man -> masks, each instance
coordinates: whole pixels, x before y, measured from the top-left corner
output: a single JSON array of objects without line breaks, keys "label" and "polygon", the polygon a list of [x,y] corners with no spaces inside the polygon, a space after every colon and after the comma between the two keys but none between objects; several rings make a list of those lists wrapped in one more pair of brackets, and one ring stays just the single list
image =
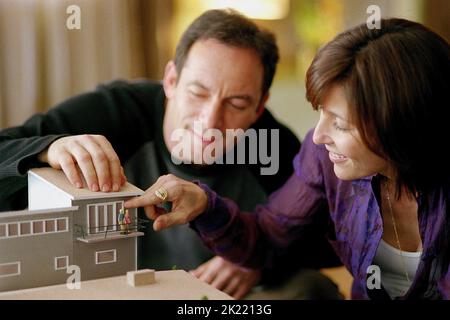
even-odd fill
[{"label": "man", "polygon": [[[161,175],[172,173],[187,180],[201,180],[225,196],[232,198],[245,210],[252,210],[256,204],[264,202],[268,194],[282,185],[292,173],[292,160],[301,145],[291,131],[276,121],[265,108],[278,59],[278,50],[273,35],[257,28],[255,24],[233,11],[211,10],[198,17],[185,32],[177,47],[175,59],[167,64],[162,85],[147,81],[131,83],[121,81],[98,87],[96,91],[69,99],[44,114],[35,115],[22,126],[2,131],[0,137],[0,185],[1,209],[18,209],[26,206],[26,173],[29,168],[46,165],[63,170],[73,186],[81,186],[82,175],[92,191],[117,191],[126,179],[141,188],[149,188]],[[138,268],[170,269],[174,266],[185,269],[194,269],[192,274],[239,299],[244,297],[261,278],[262,271],[243,268],[212,255],[200,242],[194,232],[185,225],[156,234],[149,227],[138,243]],[[260,175],[262,164],[244,165],[205,164],[203,156],[206,148],[214,149],[212,156],[217,160],[235,147],[235,141],[226,137],[226,129],[247,129],[279,129],[279,169],[276,175]],[[212,139],[207,133],[209,129],[218,130],[224,138],[221,149],[218,139]],[[180,139],[174,139],[174,133],[181,129],[184,133]],[[181,154],[173,151],[180,146],[187,147]],[[174,159],[184,163],[175,164]]]}]

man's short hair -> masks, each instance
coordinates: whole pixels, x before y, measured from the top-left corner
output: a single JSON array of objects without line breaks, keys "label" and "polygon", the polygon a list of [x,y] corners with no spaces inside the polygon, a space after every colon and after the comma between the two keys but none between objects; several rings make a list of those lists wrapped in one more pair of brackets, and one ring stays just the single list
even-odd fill
[{"label": "man's short hair", "polygon": [[178,75],[180,76],[189,51],[192,45],[199,40],[215,39],[224,44],[237,47],[253,49],[260,58],[264,71],[262,87],[262,94],[267,93],[272,83],[279,57],[278,49],[274,35],[269,31],[261,29],[252,21],[236,11],[231,9],[216,10],[207,11],[194,20],[183,34],[176,48],[175,63]]}]

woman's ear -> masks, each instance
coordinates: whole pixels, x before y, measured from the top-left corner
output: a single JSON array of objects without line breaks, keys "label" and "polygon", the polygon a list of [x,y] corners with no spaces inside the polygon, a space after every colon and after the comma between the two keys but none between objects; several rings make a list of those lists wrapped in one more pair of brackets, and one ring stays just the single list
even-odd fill
[{"label": "woman's ear", "polygon": [[172,60],[167,63],[165,69],[163,81],[163,86],[166,97],[170,99],[171,98],[173,97],[175,88],[177,84],[178,76],[175,64]]}]

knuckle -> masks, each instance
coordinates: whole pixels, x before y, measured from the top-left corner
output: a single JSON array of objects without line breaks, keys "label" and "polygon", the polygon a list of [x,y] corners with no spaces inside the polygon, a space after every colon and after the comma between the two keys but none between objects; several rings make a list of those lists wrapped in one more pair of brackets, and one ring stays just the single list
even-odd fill
[{"label": "knuckle", "polygon": [[169,175],[162,175],[164,176],[160,176],[158,179],[158,182],[162,182],[160,183],[167,181]]},{"label": "knuckle", "polygon": [[66,147],[67,149],[71,150],[79,148],[79,144],[78,140],[74,139],[69,139],[59,146],[58,147],[62,149],[62,148]]},{"label": "knuckle", "polygon": [[178,195],[181,195],[179,196],[187,194],[187,189],[185,185],[178,185],[176,189],[175,187],[175,190],[178,190]]},{"label": "knuckle", "polygon": [[112,157],[114,158],[110,159],[110,162],[113,168],[118,168],[120,165],[120,160],[116,157]]},{"label": "knuckle", "polygon": [[81,142],[86,141],[90,141],[92,140],[92,136],[89,134],[85,134],[77,136],[76,137],[76,141],[80,141]]},{"label": "knuckle", "polygon": [[97,139],[107,141],[106,137],[104,135],[100,135],[96,134],[97,135],[91,135],[92,137]]},{"label": "knuckle", "polygon": [[97,180],[97,176],[93,173],[86,173],[85,176],[86,180],[90,182],[96,182]]},{"label": "knuckle", "polygon": [[92,159],[90,154],[86,152],[82,152],[78,157],[79,160],[83,162],[88,162],[92,160],[90,159]]},{"label": "knuckle", "polygon": [[110,162],[118,167],[120,167],[120,160],[117,156],[117,154],[116,156],[115,154],[111,157]]},{"label": "knuckle", "polygon": [[98,151],[93,152],[93,157],[97,163],[98,162],[100,164],[104,164],[108,162],[108,160],[105,154],[101,151],[100,151],[96,150]]},{"label": "knuckle", "polygon": [[64,166],[69,166],[74,164],[74,162],[73,158],[66,153],[60,156],[59,163]]}]

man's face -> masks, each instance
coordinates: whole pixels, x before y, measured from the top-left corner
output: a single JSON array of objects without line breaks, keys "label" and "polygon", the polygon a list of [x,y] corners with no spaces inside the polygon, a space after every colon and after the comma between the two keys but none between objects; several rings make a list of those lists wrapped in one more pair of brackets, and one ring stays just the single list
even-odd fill
[{"label": "man's face", "polygon": [[[226,129],[248,129],[258,118],[262,112],[268,95],[262,97],[263,67],[257,53],[250,49],[228,46],[214,39],[195,41],[189,52],[180,76],[176,73],[176,67],[172,61],[167,64],[164,79],[164,88],[167,99],[166,111],[164,121],[164,138],[170,152],[178,142],[170,138],[175,129],[185,129],[182,143],[189,143],[190,154],[184,154],[180,160],[191,161],[195,155],[200,155],[207,146],[214,147],[214,143],[223,145],[221,152],[228,150],[234,146],[234,139],[226,139]],[[222,133],[223,141],[205,136],[205,132],[209,129],[217,129]]]}]

